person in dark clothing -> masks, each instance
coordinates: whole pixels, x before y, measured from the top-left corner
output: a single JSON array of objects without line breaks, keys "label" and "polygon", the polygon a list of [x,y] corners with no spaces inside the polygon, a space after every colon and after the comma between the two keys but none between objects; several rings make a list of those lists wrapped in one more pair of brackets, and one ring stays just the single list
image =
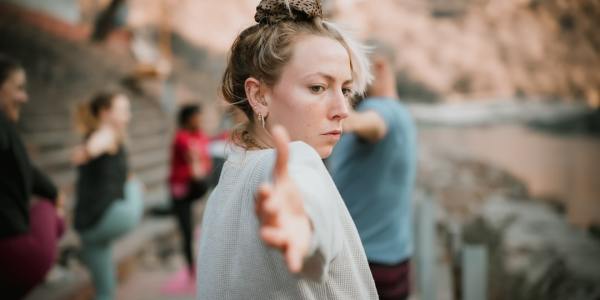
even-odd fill
[{"label": "person in dark clothing", "polygon": [[[48,177],[32,164],[25,147],[15,127],[15,123],[20,119],[20,106],[27,102],[28,96],[25,89],[26,75],[20,64],[11,58],[0,54],[0,249],[0,296],[4,299],[19,299],[25,296],[27,292],[44,280],[45,276],[55,261],[58,241],[64,229],[64,224],[60,215],[62,202],[56,187]],[[39,196],[39,200],[31,201],[32,195]]]},{"label": "person in dark clothing", "polygon": [[188,266],[189,274],[194,277],[193,240],[192,204],[206,193],[209,187],[208,176],[212,168],[212,163],[208,149],[209,139],[201,129],[201,107],[197,105],[186,105],[179,111],[178,122],[179,128],[174,137],[171,153],[171,168],[169,180],[173,211],[177,219],[182,236],[182,247]]},{"label": "person in dark clothing", "polygon": [[125,147],[124,143],[127,125],[130,119],[130,103],[125,95],[115,92],[101,92],[88,103],[83,104],[79,110],[78,118],[80,130],[84,137],[84,142],[74,150],[72,159],[75,164],[79,166],[76,187],[75,228],[79,233],[82,243],[82,259],[90,271],[95,289],[95,299],[114,299],[116,286],[115,268],[112,256],[112,245],[115,240],[129,232],[139,223],[143,212],[142,185],[138,180],[128,179],[128,167]]}]

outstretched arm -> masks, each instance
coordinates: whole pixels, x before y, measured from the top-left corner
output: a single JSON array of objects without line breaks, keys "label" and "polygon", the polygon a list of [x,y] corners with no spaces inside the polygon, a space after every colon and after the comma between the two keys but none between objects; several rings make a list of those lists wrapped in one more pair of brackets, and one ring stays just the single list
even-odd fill
[{"label": "outstretched arm", "polygon": [[363,112],[352,112],[347,119],[343,121],[343,128],[344,132],[353,132],[361,138],[369,142],[374,143],[384,138],[388,129],[384,119],[376,112],[372,110],[368,110]]},{"label": "outstretched arm", "polygon": [[274,184],[264,184],[259,188],[256,200],[256,212],[260,222],[260,236],[267,245],[277,249],[283,253],[289,271],[296,274],[302,270],[303,261],[309,251],[313,229],[304,207],[302,196],[297,186],[288,174],[289,145],[289,138],[286,131],[280,126],[276,126],[272,132],[277,153],[274,169]]}]

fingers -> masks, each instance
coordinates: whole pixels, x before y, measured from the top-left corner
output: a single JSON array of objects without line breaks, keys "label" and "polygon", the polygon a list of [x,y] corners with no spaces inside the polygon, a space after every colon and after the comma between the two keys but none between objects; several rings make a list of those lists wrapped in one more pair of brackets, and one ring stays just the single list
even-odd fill
[{"label": "fingers", "polygon": [[286,264],[290,272],[297,273],[301,271],[302,267],[303,259],[303,255],[299,248],[297,244],[293,243],[290,239],[290,237],[285,234],[284,230],[274,227],[263,227],[260,231],[261,238],[268,246],[280,249],[284,253],[285,259]]},{"label": "fingers", "polygon": [[265,202],[269,201],[272,197],[273,191],[273,189],[271,185],[267,183],[260,185],[257,192],[255,207],[257,214],[263,210],[264,210]]},{"label": "fingers", "polygon": [[263,184],[258,188],[257,197],[257,201],[263,201],[267,199],[271,196],[272,192],[272,188],[270,184]]},{"label": "fingers", "polygon": [[265,227],[260,230],[260,234],[261,238],[268,246],[280,249],[284,253],[285,261],[289,271],[293,273],[297,273],[301,271],[302,267],[303,260],[303,256],[298,248],[298,246],[293,243],[283,230],[273,227]]},{"label": "fingers", "polygon": [[274,141],[277,154],[276,161],[274,169],[274,178],[276,183],[280,179],[287,177],[287,167],[289,155],[289,137],[286,130],[280,125],[276,125],[272,130],[272,134]]},{"label": "fingers", "polygon": [[285,247],[287,240],[286,236],[285,235],[282,230],[274,227],[265,227],[260,230],[260,235],[264,242],[268,245],[272,247],[280,248],[280,249]]},{"label": "fingers", "polygon": [[293,244],[290,244],[287,248],[285,252],[285,257],[286,263],[290,272],[293,273],[297,273],[301,271],[303,258],[298,248],[293,246]]},{"label": "fingers", "polygon": [[264,184],[259,187],[257,194],[255,206],[255,211],[260,221],[266,225],[272,225],[276,223],[278,218],[281,213],[281,204],[277,200],[276,193],[273,188],[270,184]]}]

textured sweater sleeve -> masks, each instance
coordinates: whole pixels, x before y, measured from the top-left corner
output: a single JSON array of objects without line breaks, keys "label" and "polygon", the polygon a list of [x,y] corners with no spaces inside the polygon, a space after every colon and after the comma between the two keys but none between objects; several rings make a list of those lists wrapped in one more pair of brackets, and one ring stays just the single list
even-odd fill
[{"label": "textured sweater sleeve", "polygon": [[313,226],[313,234],[308,255],[305,259],[301,275],[314,280],[325,280],[330,263],[337,255],[342,247],[342,229],[336,205],[335,198],[339,196],[337,190],[317,152],[307,144],[300,142],[290,143],[289,174],[298,186],[303,197],[305,209]]}]

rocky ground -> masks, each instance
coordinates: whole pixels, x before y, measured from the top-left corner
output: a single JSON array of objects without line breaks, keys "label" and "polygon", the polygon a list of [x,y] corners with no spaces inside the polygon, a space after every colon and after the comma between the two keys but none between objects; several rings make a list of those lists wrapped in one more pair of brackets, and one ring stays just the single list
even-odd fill
[{"label": "rocky ground", "polygon": [[488,285],[489,299],[599,299],[600,289],[600,238],[585,230],[575,227],[567,222],[564,211],[550,202],[537,200],[528,195],[527,186],[515,177],[497,168],[474,160],[445,153],[438,148],[433,149],[427,146],[432,142],[421,138],[420,169],[418,180],[418,191],[422,199],[433,200],[438,208],[437,219],[439,238],[444,246],[441,250],[446,256],[453,271],[454,292],[457,299],[461,292],[461,256],[464,245],[483,245],[488,251]]}]

